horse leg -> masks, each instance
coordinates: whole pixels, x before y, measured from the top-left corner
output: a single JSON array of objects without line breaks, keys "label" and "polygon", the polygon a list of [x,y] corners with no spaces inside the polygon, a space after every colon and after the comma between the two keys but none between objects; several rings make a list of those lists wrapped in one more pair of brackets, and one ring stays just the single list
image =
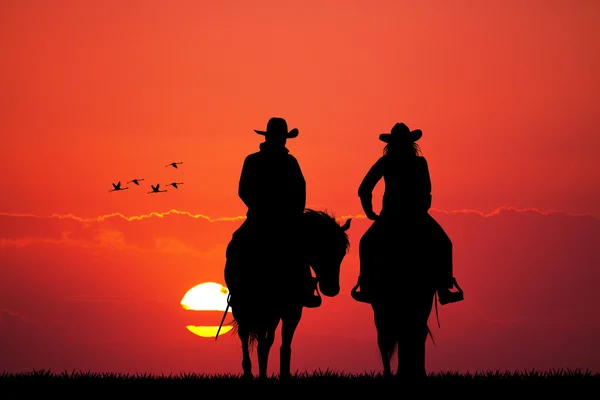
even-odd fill
[{"label": "horse leg", "polygon": [[426,341],[429,333],[428,322],[433,303],[433,291],[424,291],[415,296],[417,301],[407,313],[406,322],[402,334],[398,341],[399,351],[403,353],[403,361],[398,356],[398,376],[411,383],[420,383],[425,381],[427,377],[426,368]]},{"label": "horse leg", "polygon": [[407,325],[403,333],[399,335],[398,346],[398,367],[397,374],[400,379],[412,384],[422,382],[426,377],[425,358],[427,330],[427,324],[418,324],[413,322],[413,325]]},{"label": "horse leg", "polygon": [[395,345],[393,335],[384,328],[377,328],[377,338],[379,350],[381,355],[383,370],[383,374],[384,378],[389,378],[392,376],[391,367],[391,358],[394,345]]},{"label": "horse leg", "polygon": [[386,304],[372,304],[372,308],[374,313],[374,319],[377,332],[377,342],[381,357],[383,369],[383,374],[384,378],[389,378],[392,376],[391,369],[391,358],[394,348],[396,345],[396,338],[392,329],[391,328],[391,320],[390,322],[391,315],[388,315]]},{"label": "horse leg", "polygon": [[242,347],[242,363],[243,377],[247,379],[253,379],[252,369],[252,365],[249,348],[249,332],[241,327],[238,330],[238,335],[241,341]]},{"label": "horse leg", "polygon": [[274,342],[275,329],[267,331],[266,333],[260,335],[258,342],[257,348],[259,367],[259,378],[263,379],[267,378],[269,353],[272,346]]},{"label": "horse leg", "polygon": [[285,313],[282,319],[282,328],[281,333],[282,343],[280,349],[280,380],[287,380],[291,378],[291,354],[292,350],[291,347],[295,331],[300,321],[302,314],[302,306],[295,308],[289,312]]}]

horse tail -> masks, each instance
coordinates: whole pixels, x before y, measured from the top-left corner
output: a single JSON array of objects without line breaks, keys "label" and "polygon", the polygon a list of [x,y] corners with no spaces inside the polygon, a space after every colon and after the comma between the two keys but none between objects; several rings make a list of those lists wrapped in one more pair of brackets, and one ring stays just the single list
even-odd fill
[{"label": "horse tail", "polygon": [[398,353],[398,342],[396,341],[394,341],[389,348],[385,349],[384,350],[389,361],[395,354],[397,357]]},{"label": "horse tail", "polygon": [[[392,357],[393,355],[397,355],[397,350],[398,344],[396,340],[390,348],[385,349],[386,352],[388,357]],[[435,345],[436,345],[434,337],[432,332],[429,326],[427,326],[427,334],[431,339],[435,347]]]},{"label": "horse tail", "polygon": [[231,333],[234,335],[238,334],[239,327],[239,323],[234,319],[230,325],[232,326]]},{"label": "horse tail", "polygon": [[[248,333],[248,342],[249,346],[251,349],[255,347],[258,341],[258,330],[253,328],[252,326],[248,327],[247,328],[244,324],[244,328]],[[240,323],[236,320],[234,319],[231,324],[232,327],[231,332],[232,334],[236,335],[239,333],[240,327]]]}]

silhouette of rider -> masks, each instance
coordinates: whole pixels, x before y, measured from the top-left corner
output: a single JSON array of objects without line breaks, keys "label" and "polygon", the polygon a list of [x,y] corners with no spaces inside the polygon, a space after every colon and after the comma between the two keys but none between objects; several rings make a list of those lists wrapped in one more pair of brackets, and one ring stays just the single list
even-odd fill
[{"label": "silhouette of rider", "polygon": [[[398,342],[398,375],[417,378],[426,377],[425,364],[425,343],[429,330],[427,324],[436,290],[440,293],[440,303],[453,286],[452,243],[440,225],[429,214],[432,190],[428,164],[416,142],[422,137],[422,130],[410,130],[405,123],[396,123],[390,133],[380,134],[379,139],[386,143],[383,154],[370,169],[360,185],[358,192],[362,207],[367,217],[375,221],[362,237],[359,244],[360,272],[359,281],[351,293],[356,300],[372,303],[380,350],[390,350],[388,339]],[[372,193],[376,185],[383,177],[385,185],[380,216],[373,211]]]},{"label": "silhouette of rider", "polygon": [[[235,301],[235,293],[244,277],[244,272],[240,259],[235,259],[236,254],[243,254],[245,264],[250,264],[256,268],[267,265],[273,268],[287,268],[296,269],[300,276],[307,279],[307,291],[299,294],[303,302],[310,303],[313,291],[310,287],[310,266],[302,264],[299,255],[299,234],[301,219],[306,203],[306,183],[298,161],[286,147],[287,139],[297,138],[299,132],[297,128],[288,131],[286,119],[274,117],[268,121],[266,131],[254,130],[265,137],[265,141],[259,145],[259,151],[248,155],[244,161],[240,178],[238,195],[247,207],[246,220],[234,234],[227,251],[226,281],[232,294],[232,301]],[[241,246],[245,250],[238,252],[239,247],[233,250],[234,246]]]},{"label": "silhouette of rider", "polygon": [[[358,194],[366,217],[375,221],[360,240],[359,251],[361,265],[360,282],[362,296],[366,299],[377,290],[373,275],[378,266],[369,265],[371,255],[378,252],[382,260],[373,260],[379,265],[389,259],[381,249],[382,245],[391,250],[395,244],[389,242],[399,235],[385,235],[390,229],[407,231],[401,238],[404,243],[420,244],[427,241],[439,256],[435,261],[437,272],[432,277],[432,283],[442,296],[453,286],[452,242],[443,229],[428,212],[431,206],[431,194],[432,188],[427,160],[421,155],[417,142],[422,136],[422,130],[411,130],[403,123],[396,123],[390,133],[380,134],[380,140],[386,143],[383,154],[370,169],[359,186]],[[383,177],[385,185],[380,216],[373,211],[372,193],[376,185]]]}]

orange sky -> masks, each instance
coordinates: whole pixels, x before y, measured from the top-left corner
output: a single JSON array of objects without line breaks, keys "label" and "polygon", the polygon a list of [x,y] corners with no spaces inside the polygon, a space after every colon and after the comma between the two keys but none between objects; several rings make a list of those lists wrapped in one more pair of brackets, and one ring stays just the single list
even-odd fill
[{"label": "orange sky", "polygon": [[[243,157],[257,150],[261,139],[252,129],[264,128],[269,117],[282,116],[301,133],[288,143],[306,175],[309,206],[331,210],[338,216],[361,214],[357,185],[384,147],[377,137],[399,120],[425,132],[420,142],[433,179],[433,206],[455,242],[459,275],[470,291],[468,302],[444,309],[437,344],[428,354],[432,368],[491,368],[600,366],[588,352],[584,330],[600,329],[597,317],[577,311],[600,306],[599,298],[577,291],[598,277],[600,196],[599,96],[600,3],[593,1],[376,1],[301,1],[212,2],[204,1],[45,1],[5,0],[0,18],[0,90],[0,163],[5,191],[0,199],[0,332],[7,344],[0,348],[0,370],[39,367],[156,371],[161,369],[239,372],[239,344],[231,337],[208,342],[187,332],[178,302],[187,289],[204,280],[221,281],[225,246],[238,221],[208,223],[182,214],[125,223],[117,217],[100,223],[94,219],[117,212],[129,217],[176,210],[215,219],[245,215],[245,207],[236,194]],[[298,347],[316,350],[296,363],[297,368],[379,369],[370,310],[350,300],[347,292],[355,278],[356,254],[351,252],[344,264],[345,293],[307,314],[297,334]],[[556,272],[547,290],[565,282],[564,272],[574,270],[569,286],[579,297],[556,312],[531,304],[525,289],[548,267]],[[498,227],[482,216],[504,206],[558,212],[531,223],[530,212],[502,212]],[[144,177],[143,188],[108,194],[112,182],[129,180]],[[179,190],[148,196],[150,182],[165,184],[173,180],[186,182]],[[212,366],[190,358],[190,347],[202,354],[223,355]],[[337,307],[361,320],[325,323]],[[505,292],[495,286],[498,270],[512,294],[513,309],[505,305]],[[37,346],[46,356],[21,358],[28,346]],[[362,219],[350,232],[355,244],[366,227]],[[519,336],[524,331],[550,337],[533,346],[534,338]],[[506,353],[518,341],[523,347],[518,357]],[[357,324],[362,330],[342,333],[338,327]],[[163,167],[171,161],[185,161],[179,170]],[[47,342],[26,341],[41,336],[35,329],[46,331]],[[52,215],[91,219],[83,223],[67,218],[40,218]],[[538,320],[538,313],[557,316],[555,320]],[[348,353],[348,345],[361,349],[356,357]],[[380,205],[381,184],[373,203]],[[465,358],[465,348],[478,349]],[[497,237],[511,234],[511,243]]]}]

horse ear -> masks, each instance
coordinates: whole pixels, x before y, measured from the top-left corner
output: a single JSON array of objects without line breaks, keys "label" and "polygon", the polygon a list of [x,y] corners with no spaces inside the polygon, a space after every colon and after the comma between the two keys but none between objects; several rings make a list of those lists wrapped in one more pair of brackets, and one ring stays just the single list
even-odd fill
[{"label": "horse ear", "polygon": [[346,221],[341,227],[341,228],[343,231],[347,231],[350,227],[351,223],[351,218],[347,220]]}]

